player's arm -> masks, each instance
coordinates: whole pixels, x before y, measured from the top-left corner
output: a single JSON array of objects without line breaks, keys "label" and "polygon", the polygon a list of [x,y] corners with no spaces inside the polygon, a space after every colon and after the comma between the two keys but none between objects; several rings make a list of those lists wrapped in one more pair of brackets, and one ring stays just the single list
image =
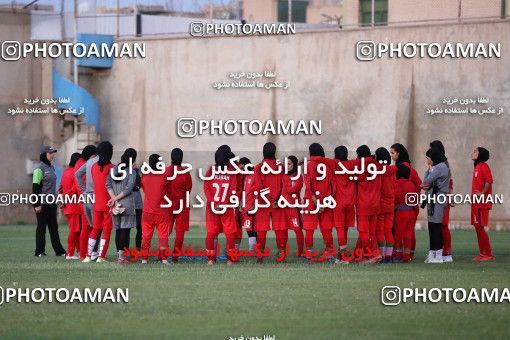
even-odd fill
[{"label": "player's arm", "polygon": [[488,192],[491,188],[492,187],[493,179],[491,171],[489,166],[485,163],[482,169],[481,174],[482,172],[482,177],[484,180],[484,187],[481,193],[483,195]]},{"label": "player's arm", "polygon": [[83,180],[86,174],[86,163],[87,165],[86,161],[75,173],[75,175],[76,181],[81,191],[81,192],[85,192],[86,190],[85,184]]},{"label": "player's arm", "polygon": [[[213,202],[214,200],[214,194],[212,186],[212,180],[204,180],[203,184],[203,188],[206,199],[209,202]],[[211,173],[211,169],[209,169],[206,174],[206,177],[210,177]]]},{"label": "player's arm", "polygon": [[192,178],[189,172],[186,175],[186,190],[187,192],[191,192],[192,190]]},{"label": "player's arm", "polygon": [[[41,169],[37,168],[38,169],[35,169],[33,173],[32,184],[32,193],[36,195],[37,195],[41,194],[42,190],[43,173]],[[36,212],[37,213],[41,212],[42,208],[41,209],[41,204],[39,199],[38,197],[36,201],[33,205],[34,208]]]}]

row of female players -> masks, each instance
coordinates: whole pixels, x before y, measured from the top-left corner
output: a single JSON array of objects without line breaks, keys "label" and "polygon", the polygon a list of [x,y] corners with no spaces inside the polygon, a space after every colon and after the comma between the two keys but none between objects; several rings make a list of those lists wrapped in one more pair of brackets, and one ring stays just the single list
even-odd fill
[{"label": "row of female players", "polygon": [[[287,253],[288,229],[296,233],[297,255],[313,261],[313,239],[315,230],[319,228],[324,242],[326,258],[337,263],[348,263],[347,237],[349,229],[357,224],[359,235],[355,250],[356,259],[366,262],[409,262],[413,257],[416,243],[414,232],[419,207],[408,205],[405,198],[408,193],[417,193],[446,185],[451,193],[453,183],[449,169],[443,177],[432,177],[433,169],[449,168],[442,143],[434,140],[426,154],[428,168],[423,182],[412,167],[406,147],[395,143],[390,149],[378,148],[373,156],[367,145],[360,146],[356,151],[357,158],[349,160],[347,148],[343,146],[336,147],[334,159],[326,158],[322,145],[315,143],[310,146],[305,176],[296,176],[300,163],[295,156],[289,156],[286,172],[262,174],[263,165],[278,171],[283,166],[276,158],[276,145],[268,142],[263,149],[263,159],[249,175],[217,175],[204,182],[204,192],[207,200],[206,217],[206,246],[209,265],[216,262],[218,233],[224,233],[227,240],[227,263],[235,262],[238,257],[228,255],[239,250],[243,229],[247,231],[250,250],[254,248],[265,254],[267,232],[272,229],[276,235],[278,251],[277,261],[285,261]],[[149,174],[141,176],[138,170],[121,180],[115,180],[111,173],[119,172],[121,165],[136,164],[136,150],[128,148],[117,165],[111,163],[113,148],[109,142],[103,142],[86,156],[74,154],[62,182],[62,192],[77,191],[72,179],[76,179],[83,192],[96,194],[93,206],[79,207],[77,212],[63,210],[70,222],[72,240],[68,240],[68,257],[73,259],[75,250],[79,250],[79,258],[89,263],[98,249],[97,262],[105,261],[112,225],[116,230],[116,244],[120,262],[127,262],[122,250],[129,249],[129,229],[137,227],[136,247],[142,251],[142,262],[146,262],[153,233],[157,231],[161,262],[168,263],[161,255],[168,249],[168,236],[175,226],[176,234],[171,260],[178,261],[181,252],[185,234],[189,229],[189,207],[177,213],[161,207],[165,194],[177,207],[192,187],[190,173],[173,175],[171,171],[182,170],[183,152],[177,148],[171,152],[172,164],[163,175]],[[450,233],[448,228],[449,206],[439,207],[428,208],[430,247],[427,263],[452,262]],[[480,147],[473,150],[472,156],[475,166],[473,177],[473,195],[491,194],[492,178],[487,162],[490,153],[485,149]],[[473,205],[471,219],[478,236],[480,254],[474,259],[484,261],[494,259],[486,230],[490,205]],[[302,198],[309,201],[306,211],[315,210],[317,202],[329,196],[335,197],[336,207],[319,209],[317,214],[304,214],[297,208],[277,208],[276,203],[281,195],[291,201],[300,196],[303,185],[305,189]],[[387,164],[385,174],[370,181],[364,173],[355,180],[335,173],[341,162],[343,169],[354,169],[362,159],[368,164]],[[229,202],[231,195],[238,194],[246,192],[247,201],[244,208],[230,209],[221,214],[215,213],[211,207]],[[215,152],[215,163],[208,171],[209,175],[214,166],[227,167],[234,156],[229,146],[223,145]],[[267,208],[259,208],[255,214],[248,213],[254,204],[255,194],[263,189],[269,190],[268,197],[273,205]],[[156,170],[159,156],[155,153],[149,157],[149,166]],[[326,175],[319,180],[318,164],[326,164]],[[239,167],[251,166],[251,161],[243,156],[239,161]],[[333,230],[337,232],[338,248],[334,249]],[[115,213],[115,207],[123,206],[122,213]],[[86,182],[94,184],[91,189],[85,188]],[[143,203],[139,190],[144,192]],[[256,260],[263,262],[264,255]]]}]

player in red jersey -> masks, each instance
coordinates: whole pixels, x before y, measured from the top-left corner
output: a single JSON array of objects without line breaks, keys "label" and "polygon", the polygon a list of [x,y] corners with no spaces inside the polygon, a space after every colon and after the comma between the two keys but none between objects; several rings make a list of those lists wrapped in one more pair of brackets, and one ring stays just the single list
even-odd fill
[{"label": "player in red jersey", "polygon": [[[418,196],[421,192],[421,187],[422,181],[417,172],[411,165],[408,151],[401,143],[396,143],[391,146],[390,150],[390,154],[392,159],[396,164],[394,165],[403,164],[409,167],[410,171],[410,175],[409,179],[412,181],[415,186],[415,191]],[[416,241],[414,229],[413,230],[413,238],[411,250],[411,257],[414,257],[414,254],[416,246]],[[420,208],[418,205],[414,207],[414,216],[415,216],[413,224],[415,227],[419,212]]]},{"label": "player in red jersey", "polygon": [[[256,239],[257,235],[254,224],[255,221],[254,214],[248,214],[248,211],[253,208],[255,198],[254,193],[254,184],[255,186],[254,174],[246,174],[241,177],[242,182],[241,185],[241,196],[244,193],[245,200],[244,207],[240,207],[240,217],[239,215],[241,228],[247,231],[248,236],[248,240],[249,250],[253,251],[256,243]],[[248,170],[253,171],[253,166],[250,160],[246,157],[242,157],[239,161],[239,167],[244,170]]]},{"label": "player in red jersey", "polygon": [[106,188],[106,180],[110,171],[113,166],[111,160],[113,153],[113,147],[111,143],[107,141],[102,141],[97,148],[97,153],[99,157],[98,161],[91,167],[91,173],[94,186],[94,194],[95,198],[93,208],[93,229],[89,236],[87,257],[82,262],[91,262],[90,257],[96,243],[97,237],[101,234],[99,250],[99,256],[97,262],[106,262],[106,255],[109,245],[112,228],[112,219],[107,204],[110,198]]},{"label": "player in red jersey", "polygon": [[[61,206],[69,224],[69,228],[67,252],[66,259],[79,259],[79,257],[74,255],[76,249],[78,254],[80,253],[79,244],[80,232],[82,228],[88,228],[88,224],[84,212],[82,203],[68,203]],[[69,199],[78,201],[78,196],[81,195],[81,192],[75,178],[75,168],[79,159],[82,159],[80,153],[73,153],[70,160],[68,168],[63,171],[59,188],[59,194],[65,195]]]},{"label": "player in red jersey", "polygon": [[[319,143],[314,143],[309,146],[310,159],[307,164],[307,170],[304,176],[305,191],[303,199],[308,200],[308,206],[304,209],[303,222],[303,226],[305,230],[305,243],[308,253],[313,247],[313,237],[315,229],[319,226],[325,246],[325,251],[332,253],[333,247],[333,241],[332,230],[334,223],[334,218],[333,209],[329,208],[323,208],[319,209],[318,213],[312,213],[317,207],[317,203],[334,194],[333,189],[333,172],[324,162],[324,149]],[[310,255],[307,255],[308,260]]]},{"label": "player in red jersey", "polygon": [[[285,252],[287,240],[287,229],[284,222],[283,215],[283,210],[277,207],[277,202],[282,190],[283,165],[276,159],[276,148],[275,144],[269,142],[264,145],[263,150],[263,161],[256,165],[254,171],[255,189],[259,194],[257,200],[259,204],[265,204],[260,195],[261,191],[267,192],[266,197],[269,203],[269,207],[259,207],[255,213],[257,240],[257,244],[260,251],[264,252],[266,244],[266,234],[271,228],[275,232],[277,245],[280,251],[279,260]],[[263,256],[256,259],[259,263],[263,262]]]},{"label": "player in red jersey", "polygon": [[167,175],[171,178],[168,182],[167,187],[167,198],[172,201],[172,205],[169,209],[169,234],[171,233],[175,223],[175,230],[176,232],[172,258],[173,262],[178,262],[179,254],[181,253],[185,232],[189,231],[190,208],[187,201],[186,197],[192,191],[192,179],[189,172],[183,173],[175,173],[175,171],[182,171],[183,151],[179,148],[174,148],[171,153],[171,166],[167,168]]},{"label": "player in red jersey", "polygon": [[408,195],[415,194],[415,187],[413,182],[409,180],[410,172],[409,167],[403,164],[397,165],[394,201],[395,207],[395,229],[394,244],[395,248],[394,257],[394,262],[407,262],[411,261],[411,249],[413,240],[414,222],[414,207],[408,205],[407,199]]},{"label": "player in red jersey", "polygon": [[216,261],[216,247],[215,242],[219,233],[224,233],[227,241],[227,264],[229,265],[235,260],[228,254],[235,249],[235,239],[237,231],[237,225],[235,217],[235,208],[224,206],[231,203],[232,196],[236,196],[237,180],[237,176],[233,174],[218,173],[220,170],[225,169],[233,170],[233,166],[229,166],[229,162],[231,158],[231,153],[230,149],[222,146],[215,153],[215,165],[210,167],[206,173],[206,177],[212,177],[204,181],[203,186],[207,202],[206,211],[206,241],[205,243],[208,254],[208,264],[213,265]]},{"label": "player in red jersey", "polygon": [[167,257],[170,253],[168,246],[168,238],[170,219],[168,209],[163,207],[166,202],[164,198],[168,190],[168,183],[167,178],[169,174],[162,163],[158,164],[161,157],[157,154],[150,154],[148,162],[151,172],[142,175],[141,180],[141,189],[143,190],[145,198],[142,213],[142,263],[146,264],[154,230],[158,233],[158,258],[164,265],[168,264]]},{"label": "player in red jersey", "polygon": [[[296,203],[301,204],[301,190],[303,186],[303,176],[299,173],[298,164],[298,160],[296,156],[292,155],[287,157],[287,171],[282,178],[282,191],[281,195],[291,204]],[[297,251],[296,255],[301,256],[303,252],[304,242],[304,237],[302,229],[301,213],[301,209],[297,207],[288,207],[283,209],[283,218],[288,229],[294,231],[296,236]]]},{"label": "player in red jersey", "polygon": [[[485,228],[488,226],[489,212],[492,207],[492,203],[488,202],[477,203],[472,203],[471,210],[471,224],[475,227],[479,249],[479,255],[474,258],[475,261],[493,261],[495,258],[492,252],[489,236]],[[490,167],[486,162],[489,160],[490,155],[488,150],[482,147],[477,147],[472,151],[471,158],[474,162],[474,167],[472,181],[472,196],[476,196],[481,197],[487,200],[487,197],[492,195],[492,189],[493,179]]]},{"label": "player in red jersey", "polygon": [[386,148],[380,147],[375,151],[376,161],[380,164],[385,167],[385,172],[381,177],[381,202],[380,211],[377,217],[376,237],[382,258],[384,264],[391,262],[393,251],[393,245],[394,241],[393,234],[394,210],[396,175],[397,168],[391,164],[391,158],[390,154]]},{"label": "player in red jersey", "polygon": [[[344,146],[339,146],[334,149],[335,159],[325,158],[324,163],[333,171],[339,171],[333,175],[334,197],[337,206],[333,209],[334,219],[334,225],[337,233],[338,247],[338,256],[334,263],[341,264],[348,264],[343,255],[347,252],[347,245],[348,229],[355,226],[356,183],[348,173],[340,173],[346,170],[352,171],[359,160],[348,160],[348,149]],[[342,167],[338,164],[341,163]]]},{"label": "player in red jersey", "polygon": [[[365,165],[363,173],[357,176],[357,193],[356,210],[358,221],[358,230],[361,242],[363,258],[365,263],[373,263],[377,262],[381,259],[380,254],[377,254],[377,244],[375,234],[377,223],[377,217],[380,211],[381,187],[381,177],[377,176],[369,181],[367,170],[369,165],[374,164],[377,166],[378,164],[372,156],[368,145],[362,145],[355,150],[360,161],[364,160]],[[371,253],[374,256],[366,256]]]}]

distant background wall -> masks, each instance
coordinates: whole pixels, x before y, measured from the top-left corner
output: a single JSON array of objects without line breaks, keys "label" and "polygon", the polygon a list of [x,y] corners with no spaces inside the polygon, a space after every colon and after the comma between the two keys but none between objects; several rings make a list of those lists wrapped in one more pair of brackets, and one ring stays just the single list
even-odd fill
[{"label": "distant background wall", "polygon": [[[201,39],[187,38],[176,39],[156,38],[146,40],[147,59],[117,59],[110,71],[86,72],[80,76],[80,82],[99,100],[102,111],[103,138],[112,140],[116,148],[115,161],[124,148],[132,146],[141,151],[140,160],[151,152],[160,152],[168,162],[170,148],[181,147],[186,151],[185,160],[192,162],[195,167],[209,165],[213,160],[212,150],[227,142],[239,156],[247,154],[254,161],[260,161],[262,145],[269,140],[278,144],[280,158],[292,153],[303,155],[311,141],[321,141],[330,156],[335,145],[346,144],[353,158],[356,146],[366,143],[374,150],[381,145],[388,147],[397,140],[408,146],[414,165],[421,175],[424,171],[424,154],[431,139],[440,139],[444,142],[453,173],[455,192],[470,193],[472,166],[469,155],[474,146],[483,145],[491,151],[490,163],[496,180],[494,191],[510,198],[510,191],[507,183],[509,164],[507,153],[509,120],[506,112],[499,117],[451,116],[427,116],[425,108],[439,105],[444,97],[462,97],[485,96],[490,97],[492,106],[509,109],[510,65],[508,41],[510,22],[492,23],[455,24],[351,30],[347,31],[302,33],[292,36],[262,37],[221,37]],[[31,192],[31,178],[26,172],[26,161],[37,159],[40,145],[46,143],[58,146],[63,142],[58,117],[10,116],[5,114],[0,125],[0,136],[4,142],[0,152],[1,159],[9,162],[0,175],[0,192]],[[386,59],[360,63],[354,56],[355,43],[359,40],[398,42],[502,42],[502,58],[483,60]],[[322,119],[323,133],[320,137],[270,136],[202,136],[192,139],[179,139],[176,134],[176,120],[181,117],[212,119]],[[51,60],[30,58],[16,62],[0,62],[0,107],[3,112],[21,103],[24,98],[51,97]],[[291,82],[289,90],[214,90],[211,83],[226,80],[230,72],[265,71],[274,70],[279,80]],[[28,41],[31,37],[27,15],[10,13],[0,16],[0,40]],[[33,222],[34,216],[29,206],[1,208],[0,223]],[[510,222],[510,210],[507,205],[494,207],[492,215],[495,227]],[[452,220],[456,223],[468,224],[469,206],[452,209]],[[201,192],[201,182],[195,180],[194,193]],[[193,221],[203,220],[200,211],[193,214]],[[58,160],[59,167],[67,160]]]},{"label": "distant background wall", "polygon": [[[421,175],[424,171],[425,153],[431,140],[440,139],[444,142],[453,174],[455,193],[469,193],[473,166],[469,156],[473,147],[483,145],[491,151],[490,163],[495,177],[494,191],[510,198],[510,187],[504,180],[509,177],[509,163],[507,150],[509,122],[506,113],[500,116],[430,116],[425,114],[426,108],[440,105],[444,97],[459,97],[488,96],[493,107],[510,108],[510,63],[508,42],[510,23],[449,24],[432,26],[306,33],[290,36],[190,39],[146,39],[147,59],[115,59],[113,70],[84,79],[87,88],[98,98],[102,108],[103,136],[111,140],[119,152],[131,145],[141,150],[163,152],[168,161],[170,148],[181,147],[187,152],[205,151],[201,157],[185,158],[196,166],[203,166],[213,161],[212,150],[227,142],[238,155],[260,149],[267,140],[276,141],[282,157],[291,152],[305,151],[311,142],[320,141],[331,156],[334,146],[345,144],[353,152],[358,145],[366,143],[374,150],[379,146],[388,146],[397,141],[409,146],[413,164]],[[180,116],[208,119],[322,119],[323,133],[320,137],[269,136],[202,136],[192,139],[179,139],[175,133],[176,121]],[[370,62],[360,62],[355,59],[355,43],[360,40],[395,42],[502,42],[502,59],[473,60],[465,59],[383,59]],[[216,81],[225,80],[230,72],[264,71],[275,70],[278,79],[291,82],[288,90],[227,89],[218,91],[210,86]],[[507,205],[493,207],[492,220],[506,223],[510,218],[510,209]],[[469,206],[452,209],[452,220],[468,224]],[[201,189],[201,182],[195,181],[195,190]],[[196,213],[193,220],[202,219]],[[260,161],[260,153],[254,161]]]}]

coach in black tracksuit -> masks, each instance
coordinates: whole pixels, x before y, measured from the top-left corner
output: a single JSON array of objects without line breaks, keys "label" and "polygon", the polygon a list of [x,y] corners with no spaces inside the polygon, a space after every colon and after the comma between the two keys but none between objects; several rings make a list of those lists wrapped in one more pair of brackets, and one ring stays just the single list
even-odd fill
[{"label": "coach in black tracksuit", "polygon": [[[46,227],[48,225],[52,246],[57,256],[65,256],[66,252],[60,241],[58,230],[57,215],[57,204],[43,204],[40,199],[33,205],[36,213],[37,220],[36,237],[36,243],[35,256],[46,256],[45,249],[45,241]],[[49,146],[43,146],[40,151],[40,163],[33,173],[33,194],[56,195],[56,176],[55,169],[51,163],[57,150]]]}]

